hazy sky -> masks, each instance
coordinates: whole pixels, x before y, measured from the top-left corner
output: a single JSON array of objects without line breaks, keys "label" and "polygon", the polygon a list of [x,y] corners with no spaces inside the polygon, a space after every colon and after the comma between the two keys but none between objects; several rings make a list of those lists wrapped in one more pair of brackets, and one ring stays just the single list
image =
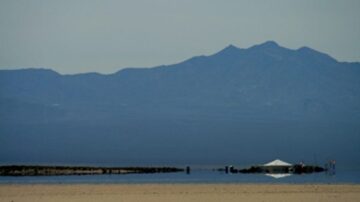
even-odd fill
[{"label": "hazy sky", "polygon": [[283,46],[295,49],[304,46],[308,46],[331,55],[341,61],[360,61],[360,0],[354,0],[195,0],[38,0],[0,0],[0,69],[12,69],[28,67],[41,67],[50,68],[62,73],[73,73],[93,71],[105,73],[111,73],[125,67],[147,67],[159,65],[176,63],[196,55],[208,55],[218,51],[229,44],[244,48],[269,40],[274,40]]}]

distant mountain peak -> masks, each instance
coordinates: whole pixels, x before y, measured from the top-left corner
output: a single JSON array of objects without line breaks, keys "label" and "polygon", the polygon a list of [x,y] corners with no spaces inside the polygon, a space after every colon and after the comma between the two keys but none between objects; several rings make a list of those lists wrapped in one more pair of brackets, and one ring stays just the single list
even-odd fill
[{"label": "distant mountain peak", "polygon": [[219,52],[232,52],[237,51],[241,48],[239,48],[231,44],[227,46],[222,50]]},{"label": "distant mountain peak", "polygon": [[251,47],[248,49],[261,49],[268,50],[282,48],[282,47],[278,45],[275,41],[267,41],[265,42]]},{"label": "distant mountain peak", "polygon": [[231,49],[229,50],[234,49],[240,49],[232,44],[229,44],[229,45],[224,48],[227,49]]},{"label": "distant mountain peak", "polygon": [[223,49],[214,55],[231,55],[239,53],[239,51],[243,50],[239,48],[231,44],[227,46]]},{"label": "distant mountain peak", "polygon": [[270,40],[268,41],[267,41],[257,46],[266,47],[281,47],[274,41]]},{"label": "distant mountain peak", "polygon": [[304,55],[309,56],[320,58],[325,61],[325,60],[327,61],[336,62],[336,59],[335,59],[329,55],[318,51],[308,47],[304,46],[296,50],[299,53]]},{"label": "distant mountain peak", "polygon": [[306,52],[318,52],[313,49],[306,46],[302,46],[304,47],[299,47],[301,48],[297,49],[297,51]]}]

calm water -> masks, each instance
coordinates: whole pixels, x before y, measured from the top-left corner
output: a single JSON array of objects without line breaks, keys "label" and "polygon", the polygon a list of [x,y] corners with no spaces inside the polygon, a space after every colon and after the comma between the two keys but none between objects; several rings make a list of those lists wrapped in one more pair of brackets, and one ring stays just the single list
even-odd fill
[{"label": "calm water", "polygon": [[192,170],[191,174],[181,173],[170,173],[148,174],[109,175],[94,175],[72,176],[37,176],[29,177],[31,176],[21,177],[0,177],[0,184],[38,184],[42,183],[49,184],[67,184],[78,183],[89,184],[112,183],[191,183],[292,183],[296,184],[315,183],[336,184],[340,183],[353,184],[360,184],[360,170],[337,170],[335,175],[330,175],[325,173],[321,173],[301,175],[293,175],[278,179],[268,176],[260,174],[226,174],[222,172],[200,169]]}]

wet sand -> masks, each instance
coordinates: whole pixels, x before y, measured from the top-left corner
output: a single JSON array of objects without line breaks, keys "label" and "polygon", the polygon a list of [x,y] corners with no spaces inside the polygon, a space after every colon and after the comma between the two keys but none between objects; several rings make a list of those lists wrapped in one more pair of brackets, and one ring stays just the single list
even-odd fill
[{"label": "wet sand", "polygon": [[0,185],[0,202],[58,202],[62,201],[91,202],[99,201],[108,202],[112,201],[129,202],[191,202],[189,201],[197,202],[201,201],[212,202],[227,201],[231,202],[240,201],[272,201],[276,202],[301,201],[314,201],[319,202],[340,201],[344,202],[351,201],[360,201],[360,185],[282,185],[260,184],[137,184],[133,185],[123,184],[115,185],[102,184],[98,185]]}]

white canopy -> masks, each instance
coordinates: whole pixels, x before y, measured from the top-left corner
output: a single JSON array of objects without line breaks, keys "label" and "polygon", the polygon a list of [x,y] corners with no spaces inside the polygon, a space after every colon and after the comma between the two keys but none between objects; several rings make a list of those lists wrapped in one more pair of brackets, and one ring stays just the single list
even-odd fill
[{"label": "white canopy", "polygon": [[263,165],[265,166],[290,166],[292,165],[288,163],[278,159],[275,160],[270,162],[266,164]]}]

